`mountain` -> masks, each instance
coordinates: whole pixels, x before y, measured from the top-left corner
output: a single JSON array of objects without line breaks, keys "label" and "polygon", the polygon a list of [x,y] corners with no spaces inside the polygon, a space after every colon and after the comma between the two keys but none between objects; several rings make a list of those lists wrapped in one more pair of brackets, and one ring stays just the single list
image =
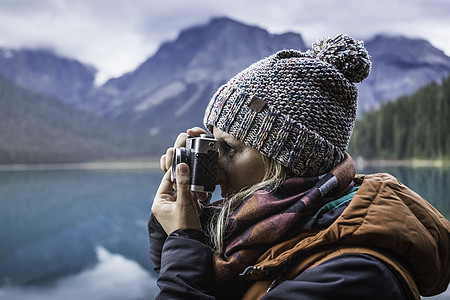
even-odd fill
[{"label": "mountain", "polygon": [[178,38],[174,41],[164,43],[157,52],[134,71],[119,78],[108,81],[94,96],[94,100],[89,102],[101,105],[92,110],[101,111],[102,115],[146,129],[153,135],[163,135],[172,140],[173,136],[191,126],[200,125],[203,117],[204,109],[217,88],[235,74],[254,62],[284,48],[306,49],[300,34],[289,33],[278,35],[270,34],[265,30],[255,26],[249,26],[227,18],[215,18],[208,24],[191,28],[181,32]]},{"label": "mountain", "polygon": [[[307,48],[299,34],[289,33],[282,35],[273,35],[260,28],[243,24],[227,18],[216,18],[207,24],[182,31],[176,40],[163,44],[157,52],[133,72],[107,82],[101,89],[96,91],[88,109],[122,122],[146,129],[154,136],[165,136],[170,140],[179,132],[194,125],[201,125],[204,109],[217,88],[231,77],[254,62],[284,48],[295,48],[303,51]],[[358,85],[359,93],[359,113],[379,107],[381,103],[393,100],[402,95],[410,95],[420,88],[434,81],[439,81],[450,72],[450,58],[441,51],[433,47],[428,41],[397,36],[378,35],[364,43],[372,58],[373,67],[369,78]]]},{"label": "mountain", "polygon": [[83,101],[94,86],[94,83],[96,71],[94,67],[83,64],[73,59],[62,57],[49,50],[41,49],[16,49],[0,48],[0,74],[17,84],[33,91],[57,98],[74,106],[79,106]]},{"label": "mountain", "polygon": [[425,86],[432,82],[439,82],[450,73],[450,57],[446,56],[444,52],[432,46],[428,41],[421,39],[413,39],[400,36],[377,35],[372,39],[368,40],[365,45],[372,58],[372,70],[367,80],[358,85],[359,93],[359,108],[360,112],[379,107],[381,103],[393,100],[401,96],[411,95],[420,88]]},{"label": "mountain", "polygon": [[58,100],[27,90],[0,76],[0,163],[34,163],[57,162],[76,162],[94,160],[131,158],[138,157],[147,157],[153,153],[160,153],[162,149],[161,143],[134,129],[126,128],[74,108]]},{"label": "mountain", "polygon": [[[231,77],[254,62],[284,48],[292,48],[304,51],[306,47],[299,33],[272,34],[261,28],[241,23],[228,18],[213,18],[209,23],[183,30],[176,39],[162,44],[158,51],[135,70],[120,77],[112,79],[99,88],[94,86],[95,69],[71,59],[64,58],[45,50],[14,50],[0,49],[0,73],[14,82],[31,90],[55,97],[73,106],[106,118],[144,130],[156,138],[166,139],[166,145],[179,132],[192,126],[201,125],[204,109],[217,88]],[[433,47],[428,41],[397,36],[377,35],[372,39],[366,40],[365,44],[372,58],[373,67],[369,78],[358,85],[359,93],[359,113],[379,107],[381,103],[393,100],[402,95],[410,95],[420,88],[434,81],[438,82],[450,72],[450,58],[441,51]]]}]

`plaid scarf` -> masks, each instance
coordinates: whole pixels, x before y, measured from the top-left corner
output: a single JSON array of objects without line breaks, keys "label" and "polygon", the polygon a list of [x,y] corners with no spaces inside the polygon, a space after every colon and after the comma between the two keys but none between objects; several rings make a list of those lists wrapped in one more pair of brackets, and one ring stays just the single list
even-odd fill
[{"label": "plaid scarf", "polygon": [[214,256],[215,276],[219,295],[229,297],[230,290],[238,294],[245,291],[245,284],[238,276],[245,268],[255,263],[262,254],[279,242],[293,236],[311,230],[309,221],[320,208],[328,202],[337,198],[345,192],[351,186],[355,171],[352,159],[348,156],[343,162],[328,173],[317,177],[296,177],[287,179],[276,191],[271,193],[261,190],[245,200],[231,216],[229,220],[225,242],[226,246],[223,254]]}]

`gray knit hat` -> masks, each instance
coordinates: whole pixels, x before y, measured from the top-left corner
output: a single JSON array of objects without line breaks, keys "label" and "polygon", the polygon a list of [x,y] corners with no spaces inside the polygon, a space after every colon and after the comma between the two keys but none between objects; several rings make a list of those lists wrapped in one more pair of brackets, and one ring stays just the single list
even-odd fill
[{"label": "gray knit hat", "polygon": [[283,50],[254,64],[238,74],[218,90],[211,100],[205,112],[204,124],[211,131],[213,126],[229,134],[265,155],[274,159],[300,176],[313,176],[325,173],[343,160],[349,143],[356,116],[357,90],[354,84],[363,80],[368,76],[371,66],[369,55],[362,42],[342,34],[332,38],[325,38],[314,44],[312,50],[301,52],[294,50]]}]

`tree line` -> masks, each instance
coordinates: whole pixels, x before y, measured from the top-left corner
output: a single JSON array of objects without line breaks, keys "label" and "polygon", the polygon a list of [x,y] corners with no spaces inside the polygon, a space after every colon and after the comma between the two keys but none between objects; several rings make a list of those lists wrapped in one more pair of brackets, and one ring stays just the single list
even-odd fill
[{"label": "tree line", "polygon": [[356,123],[348,152],[354,157],[361,156],[368,159],[450,159],[450,130],[449,126],[450,114],[450,76],[443,79],[441,83],[432,83],[420,89],[412,95],[400,97],[395,101],[385,103],[378,109],[363,113]]}]

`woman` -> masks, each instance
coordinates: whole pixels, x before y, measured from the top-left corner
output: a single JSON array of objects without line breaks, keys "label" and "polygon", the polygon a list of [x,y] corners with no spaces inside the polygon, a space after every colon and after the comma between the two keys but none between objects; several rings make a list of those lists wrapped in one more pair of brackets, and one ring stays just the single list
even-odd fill
[{"label": "woman", "polygon": [[[161,168],[166,172],[155,197],[149,222],[152,258],[159,273],[160,299],[362,299],[420,299],[420,295],[433,295],[446,290],[450,276],[450,226],[448,221],[420,197],[387,174],[356,176],[353,162],[346,152],[356,116],[357,89],[354,84],[368,77],[371,64],[363,43],[343,34],[332,38],[326,38],[313,45],[313,49],[304,53],[292,50],[283,50],[254,64],[234,77],[216,92],[205,113],[204,124],[219,142],[218,180],[224,200],[203,207],[199,205],[207,196],[189,191],[190,169],[184,162],[176,166],[176,187],[170,182],[170,170],[173,148],[161,157]],[[198,136],[206,131],[194,127],[178,137],[173,147],[184,146],[187,135]]]}]

